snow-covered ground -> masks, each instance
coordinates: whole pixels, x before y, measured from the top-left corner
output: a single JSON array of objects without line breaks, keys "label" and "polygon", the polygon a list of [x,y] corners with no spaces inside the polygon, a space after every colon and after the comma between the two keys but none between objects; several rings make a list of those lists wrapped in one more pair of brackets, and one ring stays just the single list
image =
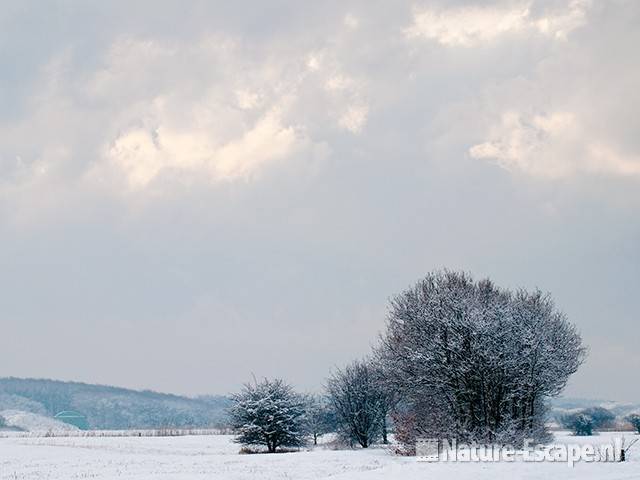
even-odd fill
[{"label": "snow-covered ground", "polygon": [[[401,480],[450,479],[454,480],[499,479],[594,479],[603,480],[640,479],[640,447],[633,447],[626,463],[578,463],[571,469],[564,463],[418,463],[414,458],[394,456],[383,448],[337,451],[319,447],[314,450],[279,454],[241,455],[229,436],[211,436],[153,437],[22,438],[18,437],[0,438],[0,479],[129,479],[148,480],[155,479],[260,480],[283,479],[397,479]],[[587,443],[602,444],[621,434],[606,433],[595,437],[577,438],[558,434],[554,443]],[[628,432],[623,435],[628,439],[633,438]]]},{"label": "snow-covered ground", "polygon": [[0,412],[0,416],[4,418],[7,426],[30,432],[57,432],[76,431],[79,429],[74,426],[49,417],[29,412],[14,410],[4,410]]}]

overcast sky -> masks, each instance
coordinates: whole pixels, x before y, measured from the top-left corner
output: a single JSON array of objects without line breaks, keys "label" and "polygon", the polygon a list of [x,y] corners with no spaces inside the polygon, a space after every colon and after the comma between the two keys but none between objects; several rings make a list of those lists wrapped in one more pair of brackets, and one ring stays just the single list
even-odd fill
[{"label": "overcast sky", "polygon": [[589,360],[573,379],[565,394],[626,401],[640,399],[640,124],[640,3],[635,0],[457,1],[95,1],[4,1],[0,13],[0,310],[1,325],[0,375],[47,377],[189,394],[227,393],[255,375],[284,377],[301,389],[319,389],[331,368],[367,353],[384,325],[388,300],[431,270],[446,267],[489,277],[502,286],[548,290],[581,333],[590,350]]}]

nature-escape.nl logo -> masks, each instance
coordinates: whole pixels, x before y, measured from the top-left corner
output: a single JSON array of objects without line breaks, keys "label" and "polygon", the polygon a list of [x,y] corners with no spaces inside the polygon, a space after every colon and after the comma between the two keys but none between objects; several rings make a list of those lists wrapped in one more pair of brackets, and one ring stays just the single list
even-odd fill
[{"label": "nature-escape.nl logo", "polygon": [[623,438],[613,438],[611,442],[597,445],[589,443],[577,444],[552,444],[548,445],[536,444],[531,440],[525,440],[523,448],[516,448],[511,445],[500,445],[469,443],[458,443],[455,439],[443,440],[428,438],[421,438],[416,441],[416,457],[419,462],[513,462],[517,461],[528,462],[563,462],[572,468],[576,462],[613,462],[624,461],[625,447]]}]

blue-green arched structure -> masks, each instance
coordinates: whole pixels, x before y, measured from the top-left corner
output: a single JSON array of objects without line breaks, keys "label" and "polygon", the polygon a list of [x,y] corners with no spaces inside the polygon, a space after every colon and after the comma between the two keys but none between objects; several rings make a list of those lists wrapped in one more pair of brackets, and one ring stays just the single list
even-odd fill
[{"label": "blue-green arched structure", "polygon": [[82,430],[88,430],[89,426],[85,416],[80,413],[73,411],[62,411],[56,414],[54,418],[68,424],[73,425],[77,427]]}]

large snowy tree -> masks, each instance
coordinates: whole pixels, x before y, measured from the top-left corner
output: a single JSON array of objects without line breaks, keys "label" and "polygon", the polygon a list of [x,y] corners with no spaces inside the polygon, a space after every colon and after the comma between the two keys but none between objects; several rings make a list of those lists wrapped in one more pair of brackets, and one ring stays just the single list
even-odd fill
[{"label": "large snowy tree", "polygon": [[327,384],[328,396],[335,412],[338,431],[344,438],[351,443],[357,442],[365,449],[381,434],[384,421],[387,410],[385,402],[386,398],[381,390],[376,369],[369,361],[355,361],[341,370],[337,370],[329,379]]},{"label": "large snowy tree", "polygon": [[[582,363],[585,353],[578,332],[555,307],[550,297],[538,291],[530,292],[519,290],[514,293],[497,287],[489,280],[474,281],[468,274],[445,271],[430,274],[411,288],[392,300],[388,318],[387,331],[377,352],[378,361],[384,370],[388,387],[400,395],[398,424],[402,431],[418,435],[489,441],[517,441],[526,437],[542,439],[547,435],[544,426],[545,399],[560,393],[570,377]],[[409,421],[412,425],[402,425],[403,420]]]},{"label": "large snowy tree", "polygon": [[291,386],[279,379],[272,380],[264,379],[263,381],[246,384],[241,392],[233,396],[233,405],[230,410],[231,424],[238,433],[235,442],[250,446],[266,446],[270,454],[282,447],[294,447],[304,445],[305,441],[305,398],[295,392]]}]

